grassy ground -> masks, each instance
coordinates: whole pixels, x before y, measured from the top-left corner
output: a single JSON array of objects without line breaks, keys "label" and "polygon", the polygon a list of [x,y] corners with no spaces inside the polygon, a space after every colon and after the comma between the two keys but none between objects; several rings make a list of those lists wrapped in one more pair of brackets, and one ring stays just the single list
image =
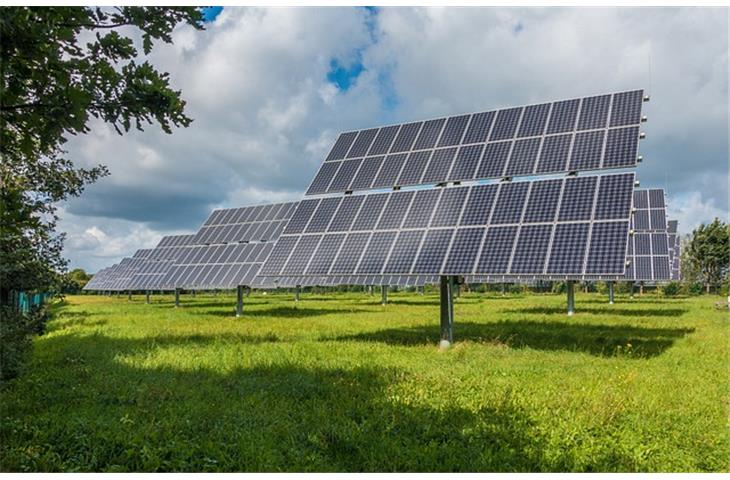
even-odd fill
[{"label": "grassy ground", "polygon": [[380,306],[378,294],[304,295],[298,305],[286,294],[247,297],[244,318],[232,318],[233,296],[184,296],[182,308],[173,309],[171,297],[154,297],[150,306],[142,298],[70,297],[57,310],[49,332],[35,341],[33,360],[24,376],[1,387],[0,468],[5,471],[157,471],[161,470],[216,471],[714,471],[730,468],[729,407],[729,315],[713,308],[714,297],[679,299],[619,297],[612,307],[600,295],[576,295],[577,315],[565,316],[563,295],[466,295],[456,301],[456,345],[445,353],[438,350],[438,296],[392,293],[388,306]]}]

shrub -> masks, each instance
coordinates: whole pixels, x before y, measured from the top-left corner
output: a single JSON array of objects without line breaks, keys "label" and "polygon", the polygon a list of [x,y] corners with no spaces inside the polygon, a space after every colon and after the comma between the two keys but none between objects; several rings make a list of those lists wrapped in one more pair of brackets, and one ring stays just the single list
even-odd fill
[{"label": "shrub", "polygon": [[662,291],[663,295],[666,296],[675,296],[679,294],[681,289],[681,285],[678,282],[674,281],[663,286]]}]

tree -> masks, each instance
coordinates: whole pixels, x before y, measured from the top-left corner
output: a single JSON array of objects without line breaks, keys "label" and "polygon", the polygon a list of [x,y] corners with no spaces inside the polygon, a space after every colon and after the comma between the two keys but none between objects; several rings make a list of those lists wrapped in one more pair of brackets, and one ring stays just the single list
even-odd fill
[{"label": "tree", "polygon": [[92,277],[93,276],[89,274],[84,270],[80,268],[77,268],[70,271],[67,275],[67,281],[65,286],[64,291],[68,293],[79,293]]},{"label": "tree", "polygon": [[703,224],[693,231],[687,250],[688,272],[695,272],[695,280],[703,283],[708,294],[712,286],[716,286],[720,284],[727,273],[730,263],[730,226],[716,218],[713,222],[708,225]]},{"label": "tree", "polygon": [[73,7],[4,7],[0,19],[0,70],[2,77],[0,96],[0,287],[0,305],[3,309],[2,323],[9,322],[13,291],[58,291],[66,265],[62,252],[63,234],[56,232],[56,203],[82,193],[84,186],[109,173],[105,167],[77,168],[71,159],[66,158],[63,146],[70,136],[89,132],[89,120],[94,117],[112,125],[120,135],[134,126],[141,131],[146,124],[156,123],[169,134],[173,127],[186,127],[193,121],[185,115],[181,92],[171,88],[168,74],[159,72],[147,61],[138,62],[139,54],[131,35],[139,36],[145,56],[150,53],[156,40],[171,43],[173,28],[184,23],[202,30],[202,15],[198,8],[129,7],[107,8]]}]

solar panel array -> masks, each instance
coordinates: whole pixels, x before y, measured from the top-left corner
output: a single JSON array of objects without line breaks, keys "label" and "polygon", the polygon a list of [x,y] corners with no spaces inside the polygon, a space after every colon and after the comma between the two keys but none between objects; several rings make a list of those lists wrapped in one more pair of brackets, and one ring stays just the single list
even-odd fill
[{"label": "solar panel array", "polygon": [[632,167],[636,166],[643,97],[643,90],[630,91],[450,117],[343,133],[338,138],[307,191],[309,195],[426,184],[593,170]]},{"label": "solar panel array", "polygon": [[667,227],[665,197],[663,189],[637,189],[633,194],[634,213],[632,219],[632,228],[633,234],[630,238],[627,258],[628,264],[624,278],[628,280],[633,280],[647,282],[663,282],[671,280],[670,245],[668,240]]},{"label": "solar panel array", "polygon": [[146,261],[139,265],[128,285],[128,289],[135,290],[163,290],[169,288],[164,284],[164,280],[173,265],[174,260],[182,256],[189,248],[193,241],[195,235],[175,235],[163,237],[155,248],[150,251],[146,258]]},{"label": "solar panel array", "polygon": [[238,242],[271,241],[276,240],[296,208],[297,202],[282,203],[235,208],[214,210],[194,237],[193,244],[199,245],[212,244],[229,244]]},{"label": "solar panel array", "polygon": [[679,281],[681,277],[680,278],[681,240],[678,230],[678,221],[674,220],[668,220],[668,240],[670,248],[669,251],[669,258],[671,266],[671,280],[675,281]]},{"label": "solar panel array", "polygon": [[463,186],[309,199],[303,200],[259,273],[273,282],[279,277],[365,277],[372,275],[547,275],[559,278],[581,278],[585,275],[622,275],[624,271],[634,177],[632,173],[521,182]]}]

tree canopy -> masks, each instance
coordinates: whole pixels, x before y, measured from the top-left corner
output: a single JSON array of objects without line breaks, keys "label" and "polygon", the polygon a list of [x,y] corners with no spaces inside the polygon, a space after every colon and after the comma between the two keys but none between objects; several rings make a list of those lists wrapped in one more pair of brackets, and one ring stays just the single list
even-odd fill
[{"label": "tree canopy", "polygon": [[694,280],[705,284],[707,291],[713,286],[720,284],[730,268],[730,226],[716,218],[711,224],[703,224],[693,231],[687,250],[687,257],[689,264],[687,271],[695,276]]},{"label": "tree canopy", "polygon": [[[0,216],[2,223],[0,234],[0,302],[6,303],[10,290],[49,289],[66,263],[61,254],[63,235],[56,232],[56,203],[81,193],[85,185],[108,173],[105,167],[77,168],[62,148],[70,136],[88,132],[90,119],[96,118],[112,125],[119,134],[156,122],[168,134],[175,127],[186,127],[193,121],[185,113],[185,103],[180,92],[171,88],[168,74],[157,70],[142,58],[151,52],[156,41],[172,43],[172,30],[180,23],[202,29],[202,16],[199,8],[131,7],[101,8],[79,7],[4,7],[0,21],[2,89],[0,93],[0,152],[2,159],[0,170]],[[135,37],[141,45],[142,53],[135,44]]]}]

